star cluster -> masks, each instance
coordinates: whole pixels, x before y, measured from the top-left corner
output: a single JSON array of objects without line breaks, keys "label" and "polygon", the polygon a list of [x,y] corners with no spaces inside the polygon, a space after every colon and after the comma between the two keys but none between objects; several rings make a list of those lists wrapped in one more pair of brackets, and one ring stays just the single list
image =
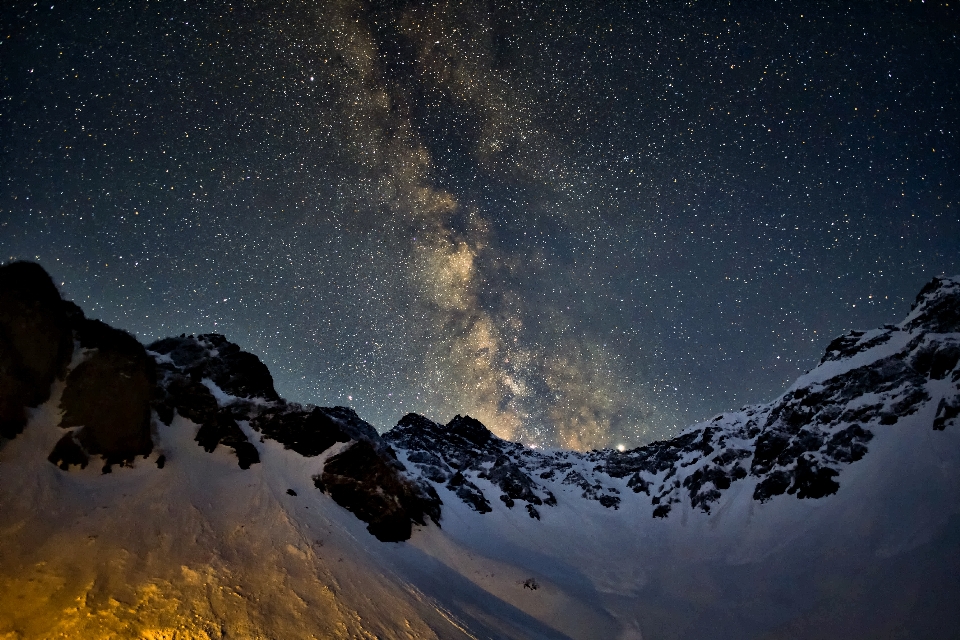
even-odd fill
[{"label": "star cluster", "polygon": [[132,331],[145,341],[179,333],[221,332],[268,363],[281,394],[294,401],[349,405],[382,430],[410,410],[444,422],[457,413],[474,415],[503,436],[539,446],[592,447],[642,444],[741,404],[770,399],[816,361],[830,338],[850,328],[878,326],[904,316],[916,291],[933,275],[960,272],[960,40],[955,2],[881,2],[845,7],[786,2],[442,2],[366,1],[7,3],[0,10],[0,258],[38,260],[89,314]]}]

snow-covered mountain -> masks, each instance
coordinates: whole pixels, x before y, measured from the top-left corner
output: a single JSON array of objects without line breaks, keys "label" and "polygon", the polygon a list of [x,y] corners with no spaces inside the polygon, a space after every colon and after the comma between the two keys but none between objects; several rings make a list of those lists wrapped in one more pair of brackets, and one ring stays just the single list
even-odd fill
[{"label": "snow-covered mountain", "polygon": [[673,439],[626,451],[542,451],[499,439],[475,419],[459,415],[444,426],[412,413],[382,436],[347,407],[306,407],[280,399],[261,361],[218,334],[167,338],[146,346],[62,300],[48,275],[38,265],[16,263],[0,267],[0,638],[98,638],[749,638],[953,638],[960,631],[960,278],[936,278],[922,290],[912,311],[901,324],[842,336],[831,343],[821,362],[777,399],[695,425]]}]

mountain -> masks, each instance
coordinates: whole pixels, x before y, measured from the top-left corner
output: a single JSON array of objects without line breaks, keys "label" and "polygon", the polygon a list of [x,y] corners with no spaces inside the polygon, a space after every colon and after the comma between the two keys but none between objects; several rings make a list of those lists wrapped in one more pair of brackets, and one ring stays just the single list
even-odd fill
[{"label": "mountain", "polygon": [[774,401],[717,416],[672,438],[630,450],[544,451],[500,439],[474,418],[459,415],[445,425],[411,413],[382,436],[350,408],[305,406],[280,399],[267,366],[219,334],[167,338],[148,345],[85,314],[61,296],[41,266],[23,262],[0,266],[0,638],[329,638],[954,638],[960,622],[960,278],[936,278],[922,289],[910,314],[900,324],[844,335],[831,342],[821,362]]}]

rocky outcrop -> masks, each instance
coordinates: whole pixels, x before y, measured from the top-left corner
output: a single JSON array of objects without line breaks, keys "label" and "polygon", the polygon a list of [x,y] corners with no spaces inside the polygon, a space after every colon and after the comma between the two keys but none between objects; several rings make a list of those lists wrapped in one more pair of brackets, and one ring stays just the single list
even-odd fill
[{"label": "rocky outcrop", "polygon": [[60,405],[63,410],[60,426],[64,428],[80,427],[73,436],[88,455],[101,455],[108,470],[111,465],[131,462],[136,456],[148,456],[153,448],[151,433],[151,407],[156,381],[155,363],[142,346],[132,335],[95,320],[85,319],[79,309],[74,309],[71,316],[79,346],[86,351],[82,360],[68,374]]},{"label": "rocky outcrop", "polygon": [[912,312],[903,324],[904,329],[913,331],[920,330],[936,333],[955,333],[960,332],[960,306],[957,301],[960,296],[960,278],[942,278],[938,277],[933,279],[921,289],[912,308]]},{"label": "rocky outcrop", "polygon": [[0,437],[12,438],[21,432],[26,422],[25,407],[35,407],[48,399],[52,383],[65,369],[73,352],[73,343],[71,329],[59,292],[48,274],[37,264],[26,262],[14,262],[0,267]]},{"label": "rocky outcrop", "polygon": [[273,380],[268,368],[253,354],[241,350],[240,346],[228,341],[223,335],[210,333],[195,337],[182,335],[178,338],[167,338],[151,343],[147,348],[153,353],[167,357],[160,360],[172,364],[179,372],[193,380],[209,379],[226,394],[241,398],[258,398],[274,402],[280,399],[274,387]]},{"label": "rocky outcrop", "polygon": [[[221,444],[233,450],[241,469],[246,469],[260,461],[259,453],[240,427],[238,420],[249,419],[256,405],[250,399],[266,402],[280,401],[266,367],[255,355],[245,352],[219,334],[205,334],[198,337],[182,335],[178,338],[167,338],[150,344],[147,348],[155,360],[158,371],[157,388],[153,405],[159,420],[166,425],[170,425],[176,412],[199,426],[194,440],[207,451],[212,453]],[[213,393],[214,388],[220,394],[234,396],[221,404]]]},{"label": "rocky outcrop", "polygon": [[[421,480],[409,477],[393,450],[371,426],[348,407],[315,407],[286,402],[277,395],[269,372],[256,356],[245,352],[217,333],[160,340],[148,346],[159,372],[154,406],[159,420],[168,426],[176,413],[199,426],[195,439],[206,450],[212,452],[221,444],[234,450],[241,468],[260,462],[259,453],[239,425],[244,421],[265,440],[272,440],[305,457],[319,456],[338,443],[351,443],[342,451],[330,457],[315,480],[316,486],[367,524],[370,532],[382,541],[408,540],[414,524],[425,524],[427,517],[437,523],[440,519],[440,501],[434,490]],[[72,452],[68,442],[61,447],[65,457]]]},{"label": "rocky outcrop", "polygon": [[413,523],[425,525],[427,516],[439,526],[441,501],[434,489],[428,485],[405,477],[403,465],[398,462],[389,449],[378,448],[368,440],[360,440],[326,461],[322,475],[315,479],[316,486],[330,495],[333,500],[356,515],[360,519],[368,524],[368,531],[382,541],[402,541],[410,538]]},{"label": "rocky outcrop", "polygon": [[525,502],[531,517],[540,518],[535,506],[556,504],[554,495],[535,478],[528,462],[531,454],[538,462],[542,456],[532,452],[523,445],[498,438],[476,419],[458,415],[445,425],[437,424],[422,416],[412,413],[403,417],[395,428],[383,435],[385,441],[404,451],[406,458],[420,473],[423,478],[452,490],[459,498],[478,513],[491,512],[490,499],[478,485],[481,480],[493,486],[494,497],[511,509],[518,502]]},{"label": "rocky outcrop", "polygon": [[61,401],[63,412],[61,427],[78,429],[64,436],[50,455],[51,461],[65,468],[72,464],[86,465],[90,455],[101,455],[107,466],[128,462],[138,455],[148,455],[152,449],[150,433],[150,405],[155,382],[153,361],[138,341],[127,333],[86,318],[77,305],[63,301],[48,274],[38,264],[17,262],[0,267],[0,435],[11,438],[21,431],[25,423],[25,407],[35,406],[48,399],[53,381],[65,373],[76,347],[84,350],[82,361],[69,371]]}]

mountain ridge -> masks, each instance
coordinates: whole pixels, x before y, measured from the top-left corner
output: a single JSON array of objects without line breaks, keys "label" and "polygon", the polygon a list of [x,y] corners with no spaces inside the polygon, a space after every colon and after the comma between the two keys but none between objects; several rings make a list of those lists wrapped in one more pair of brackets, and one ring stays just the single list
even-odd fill
[{"label": "mountain ridge", "polygon": [[[473,418],[459,415],[444,425],[410,413],[382,436],[348,407],[316,407],[283,401],[263,363],[217,334],[168,338],[146,346],[48,294],[57,290],[37,265],[15,269],[33,278],[31,287],[13,286],[27,301],[0,307],[0,382],[31,366],[29,395],[0,386],[0,441],[0,638],[80,637],[220,640],[228,637],[467,638],[952,638],[960,622],[954,603],[960,596],[960,334],[958,278],[936,279],[922,291],[913,310],[900,324],[849,333],[831,342],[821,362],[773,401],[718,415],[671,438],[622,452],[541,450],[502,440]],[[7,267],[0,267],[0,301],[11,299]]]},{"label": "mountain ridge", "polygon": [[[730,486],[749,477],[758,479],[752,496],[761,503],[786,494],[802,499],[822,498],[839,490],[841,469],[867,456],[873,431],[917,411],[926,402],[938,403],[933,430],[955,426],[960,409],[960,340],[951,335],[960,331],[960,278],[935,278],[922,289],[904,322],[869,331],[852,331],[831,341],[818,367],[804,375],[776,401],[722,414],[675,437],[628,450],[558,451],[547,453],[500,439],[477,420],[460,414],[444,426],[411,412],[382,436],[348,407],[318,407],[287,402],[278,395],[266,365],[218,333],[164,338],[144,347],[127,333],[86,317],[73,303],[61,302],[63,319],[55,317],[47,324],[72,329],[78,352],[70,366],[55,361],[65,379],[63,428],[81,427],[62,436],[48,458],[65,471],[101,454],[105,472],[150,455],[149,416],[168,426],[176,413],[198,425],[195,441],[209,453],[222,444],[235,452],[241,470],[260,462],[258,451],[239,425],[245,420],[262,441],[272,439],[305,457],[318,456],[340,442],[349,445],[329,460],[330,469],[315,477],[315,486],[368,524],[369,531],[383,541],[408,540],[414,525],[442,522],[442,503],[433,485],[444,486],[479,514],[489,513],[495,500],[512,509],[519,501],[531,518],[539,519],[541,510],[556,505],[556,486],[576,487],[582,497],[619,510],[624,490],[649,497],[651,516],[667,518],[673,506],[684,501],[706,513]],[[50,281],[39,265],[16,263],[0,268],[0,272],[14,270],[36,282]],[[42,286],[33,307],[52,304],[50,286]],[[31,296],[8,285],[6,295]],[[929,382],[940,396],[932,398]]]}]

